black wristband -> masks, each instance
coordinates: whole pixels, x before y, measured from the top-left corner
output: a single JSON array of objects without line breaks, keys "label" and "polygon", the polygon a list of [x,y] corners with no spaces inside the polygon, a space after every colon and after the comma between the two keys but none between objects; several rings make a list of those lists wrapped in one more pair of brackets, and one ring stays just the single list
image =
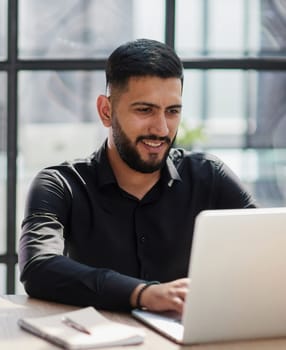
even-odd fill
[{"label": "black wristband", "polygon": [[137,295],[136,302],[136,308],[138,309],[142,309],[141,300],[142,295],[143,293],[149,286],[154,285],[160,284],[160,282],[156,281],[150,281],[146,283],[140,290]]}]

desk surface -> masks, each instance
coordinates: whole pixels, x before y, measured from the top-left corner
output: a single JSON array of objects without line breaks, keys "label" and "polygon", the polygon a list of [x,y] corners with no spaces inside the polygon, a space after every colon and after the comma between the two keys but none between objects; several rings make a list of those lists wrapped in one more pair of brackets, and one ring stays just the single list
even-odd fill
[{"label": "desk surface", "polygon": [[[59,347],[55,346],[40,338],[26,332],[17,325],[17,321],[19,317],[38,316],[45,315],[74,310],[77,307],[38,300],[22,295],[5,295],[0,297],[0,350],[38,350],[59,349]],[[236,350],[240,349],[251,350],[273,350],[277,349],[281,350],[286,348],[286,339],[265,340],[231,343],[202,345],[200,346],[180,346],[174,343],[145,327],[134,319],[128,314],[115,313],[109,312],[102,312],[105,316],[113,320],[145,328],[146,334],[146,338],[142,345],[122,347],[114,347],[111,349],[138,350],[157,350],[161,349],[166,350],[186,350],[190,349],[205,350]]]}]

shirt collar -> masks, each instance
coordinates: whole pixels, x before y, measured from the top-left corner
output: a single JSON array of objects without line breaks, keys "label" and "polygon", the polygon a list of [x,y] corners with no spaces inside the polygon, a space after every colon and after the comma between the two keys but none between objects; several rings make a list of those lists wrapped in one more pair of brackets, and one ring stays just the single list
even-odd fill
[{"label": "shirt collar", "polygon": [[[94,162],[101,165],[96,169],[98,181],[99,186],[101,187],[105,185],[117,183],[115,176],[109,162],[107,155],[107,141],[105,141],[101,147],[94,153],[92,157]],[[169,154],[166,160],[166,165],[163,167],[161,177],[163,180],[164,178],[167,183],[170,188],[174,181],[182,181],[181,176],[180,176],[176,167],[172,159]]]},{"label": "shirt collar", "polygon": [[166,166],[168,170],[169,174],[169,178],[168,185],[170,188],[175,180],[180,181],[182,181],[181,177],[178,172],[173,161],[170,156],[168,156],[166,162]]},{"label": "shirt collar", "polygon": [[94,166],[96,166],[96,170],[98,182],[99,187],[114,183],[117,183],[115,176],[109,162],[107,155],[107,141],[105,141],[101,147],[93,154],[92,159],[93,157]]}]

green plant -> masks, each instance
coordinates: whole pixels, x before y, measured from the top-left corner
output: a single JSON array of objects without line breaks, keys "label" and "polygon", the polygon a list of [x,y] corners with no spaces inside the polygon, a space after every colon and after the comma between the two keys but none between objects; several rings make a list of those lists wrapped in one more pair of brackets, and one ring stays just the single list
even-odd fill
[{"label": "green plant", "polygon": [[204,131],[203,126],[199,126],[192,128],[189,127],[186,122],[181,122],[181,123],[178,130],[176,141],[176,145],[179,146],[186,148],[192,148],[196,143],[204,141],[206,137]]}]

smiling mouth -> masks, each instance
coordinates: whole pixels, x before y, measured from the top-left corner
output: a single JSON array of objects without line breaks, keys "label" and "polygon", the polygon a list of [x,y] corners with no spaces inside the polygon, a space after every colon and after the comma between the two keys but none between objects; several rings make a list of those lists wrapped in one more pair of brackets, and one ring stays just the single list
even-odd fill
[{"label": "smiling mouth", "polygon": [[159,150],[161,148],[165,145],[170,145],[171,143],[171,141],[169,137],[168,136],[164,137],[160,137],[153,135],[147,135],[143,136],[143,135],[137,138],[137,143],[140,142],[147,147]]},{"label": "smiling mouth", "polygon": [[164,143],[165,142],[159,141],[155,142],[157,141],[146,140],[142,140],[142,141],[146,146],[154,148],[158,148],[162,146]]}]

